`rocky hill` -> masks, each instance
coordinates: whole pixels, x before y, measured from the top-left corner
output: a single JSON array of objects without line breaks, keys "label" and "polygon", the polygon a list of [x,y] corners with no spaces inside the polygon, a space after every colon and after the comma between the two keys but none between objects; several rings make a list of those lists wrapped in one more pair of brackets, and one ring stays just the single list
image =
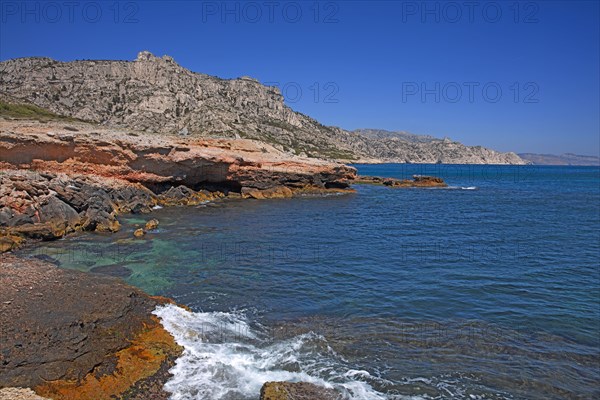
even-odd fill
[{"label": "rocky hill", "polygon": [[531,162],[536,165],[563,165],[586,166],[600,166],[600,158],[595,156],[575,155],[577,154],[567,153],[561,155],[526,153],[522,153],[518,155],[523,159]]},{"label": "rocky hill", "polygon": [[180,66],[169,56],[157,57],[148,52],[141,52],[135,61],[109,61],[89,60],[61,62],[46,58],[24,58],[0,62],[0,92],[63,116],[111,126],[155,133],[175,133],[205,137],[240,138],[256,139],[272,145],[279,150],[303,156],[348,161],[435,163],[520,164],[526,163],[514,153],[500,153],[481,147],[468,147],[456,142],[408,134],[378,135],[363,131],[351,132],[335,127],[327,127],[317,121],[286,106],[278,88],[266,86],[249,77],[227,80],[190,71]]},{"label": "rocky hill", "polygon": [[357,129],[353,131],[353,132],[370,139],[397,139],[408,142],[417,143],[428,143],[439,139],[429,135],[421,135],[413,134],[409,132],[401,131],[390,131],[378,129]]}]

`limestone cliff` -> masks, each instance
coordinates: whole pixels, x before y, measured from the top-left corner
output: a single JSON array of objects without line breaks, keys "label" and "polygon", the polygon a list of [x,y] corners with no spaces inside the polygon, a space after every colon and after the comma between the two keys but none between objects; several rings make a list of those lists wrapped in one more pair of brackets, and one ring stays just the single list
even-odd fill
[{"label": "limestone cliff", "polygon": [[311,157],[349,161],[354,160],[435,163],[480,163],[521,164],[525,162],[513,153],[500,153],[480,147],[468,147],[456,142],[407,140],[397,137],[372,137],[360,132],[351,132],[338,128],[325,126],[285,105],[283,96],[276,87],[265,86],[248,77],[228,80],[189,71],[179,65],[169,56],[157,57],[147,52],[141,52],[135,61],[103,61],[93,60],[61,62],[46,58],[24,58],[0,62],[0,91],[22,101],[26,101],[61,115],[113,126],[156,133],[178,133],[202,137],[243,138],[256,139],[272,145],[282,151]]}]

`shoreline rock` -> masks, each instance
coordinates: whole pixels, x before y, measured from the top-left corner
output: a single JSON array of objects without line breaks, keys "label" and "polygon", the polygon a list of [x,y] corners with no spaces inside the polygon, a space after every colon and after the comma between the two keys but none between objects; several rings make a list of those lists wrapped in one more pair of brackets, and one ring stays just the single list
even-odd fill
[{"label": "shoreline rock", "polygon": [[[152,312],[157,305],[166,303],[167,299],[149,296],[115,278],[63,269],[39,260],[18,258],[4,253],[0,269],[0,284],[3,289],[0,293],[0,329],[3,333],[0,355],[0,387],[31,387],[38,395],[54,399],[106,399],[114,397],[167,399],[168,395],[161,389],[169,376],[168,371],[182,351]],[[137,396],[136,391],[144,390],[144,396]]]},{"label": "shoreline rock", "polygon": [[36,395],[34,391],[28,388],[21,388],[9,387],[0,389],[0,400],[53,400]]}]

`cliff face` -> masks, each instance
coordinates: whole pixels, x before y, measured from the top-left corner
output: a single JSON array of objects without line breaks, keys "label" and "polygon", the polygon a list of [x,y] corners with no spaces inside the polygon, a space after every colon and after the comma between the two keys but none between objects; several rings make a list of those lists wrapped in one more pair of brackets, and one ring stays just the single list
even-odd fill
[{"label": "cliff face", "polygon": [[347,180],[355,178],[356,170],[345,165],[314,159],[296,157],[281,152],[267,144],[250,140],[180,138],[172,135],[151,135],[112,129],[106,129],[84,123],[44,123],[0,120],[0,148],[3,153],[0,165],[9,168],[47,170],[71,173],[93,174],[108,177],[114,177],[144,184],[164,186],[183,185],[194,188],[215,187],[229,189],[238,192],[243,188],[266,189],[281,185],[293,188],[313,187],[318,188],[347,187]]},{"label": "cliff face", "polygon": [[265,86],[250,78],[227,80],[192,72],[178,65],[168,56],[158,58],[147,52],[141,52],[135,61],[77,61],[65,63],[45,58],[16,59],[0,63],[0,90],[21,100],[28,101],[58,114],[104,124],[122,126],[137,130],[162,133],[177,133],[181,131],[205,137],[254,138],[272,144],[281,150],[293,150],[297,154],[314,152],[331,159],[344,154],[343,149],[339,149],[330,141],[330,131],[311,118],[295,112],[285,105],[283,97],[277,88]]},{"label": "cliff face", "polygon": [[439,139],[428,136],[412,135],[413,134],[396,135],[392,132],[385,134],[365,134],[364,131],[359,131],[362,140],[352,140],[353,147],[358,154],[363,154],[366,159],[371,158],[388,162],[403,163],[423,163],[464,164],[512,164],[521,165],[529,163],[512,152],[506,153],[499,152],[480,146],[466,146],[461,143],[447,139]]},{"label": "cliff face", "polygon": [[194,136],[256,139],[269,144],[280,150],[310,157],[343,160],[355,160],[366,159],[392,162],[505,163],[521,164],[525,162],[512,153],[500,153],[478,147],[468,147],[455,142],[414,140],[415,135],[377,137],[326,126],[285,106],[283,97],[277,88],[265,86],[250,78],[227,80],[192,72],[180,66],[169,56],[159,58],[147,52],[141,52],[135,61],[88,61],[60,62],[47,58],[27,58],[10,60],[0,63],[0,92],[49,110],[59,115],[77,118],[107,125],[124,127],[148,132],[189,134]]}]

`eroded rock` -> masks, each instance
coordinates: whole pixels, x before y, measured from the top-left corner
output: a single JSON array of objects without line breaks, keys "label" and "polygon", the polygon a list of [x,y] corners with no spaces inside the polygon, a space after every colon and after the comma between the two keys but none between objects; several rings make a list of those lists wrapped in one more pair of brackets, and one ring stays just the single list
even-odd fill
[{"label": "eroded rock", "polygon": [[71,232],[79,230],[107,232],[114,232],[121,229],[116,216],[121,212],[150,209],[157,202],[156,197],[149,190],[138,184],[133,184],[123,180],[108,179],[90,175],[76,175],[39,173],[22,170],[5,170],[0,172],[0,250],[7,251],[21,244],[20,237],[48,240],[59,238]]}]

